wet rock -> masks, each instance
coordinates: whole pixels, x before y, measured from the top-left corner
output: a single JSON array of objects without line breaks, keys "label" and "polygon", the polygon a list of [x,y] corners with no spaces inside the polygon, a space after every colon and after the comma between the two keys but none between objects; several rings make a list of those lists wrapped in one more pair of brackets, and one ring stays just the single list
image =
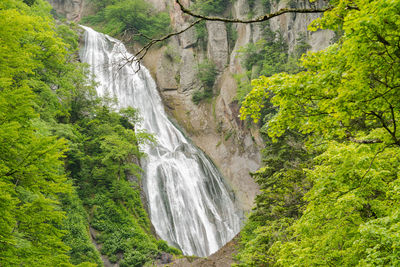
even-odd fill
[{"label": "wet rock", "polygon": [[161,252],[158,258],[160,264],[167,264],[172,262],[173,258],[173,256],[171,254],[163,252],[162,254]]}]

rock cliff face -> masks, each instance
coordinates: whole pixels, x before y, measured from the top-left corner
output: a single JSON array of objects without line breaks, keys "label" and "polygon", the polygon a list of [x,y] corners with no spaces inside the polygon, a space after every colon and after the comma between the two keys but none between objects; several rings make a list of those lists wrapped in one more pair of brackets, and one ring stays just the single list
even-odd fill
[{"label": "rock cliff face", "polygon": [[48,0],[51,5],[58,15],[65,16],[66,19],[72,21],[78,21],[80,20],[83,8],[83,1],[81,0]]},{"label": "rock cliff face", "polygon": [[[220,22],[206,22],[207,38],[207,47],[201,47],[194,28],[179,36],[173,38],[167,46],[152,52],[144,61],[145,65],[149,67],[156,80],[168,111],[195,143],[209,155],[220,169],[237,196],[245,211],[250,211],[252,207],[254,198],[259,190],[249,173],[257,170],[260,165],[260,151],[262,147],[262,141],[257,130],[239,120],[239,106],[235,99],[237,86],[233,75],[244,72],[237,50],[241,47],[251,42],[256,42],[262,38],[262,26],[258,24],[237,24],[232,26],[237,33],[233,49],[229,49],[229,37],[227,33],[227,25]],[[303,36],[313,51],[319,50],[328,46],[333,36],[333,32],[323,31],[311,32],[307,31],[307,25],[319,15],[287,14],[270,20],[270,26],[273,31],[280,31],[288,44],[289,52],[295,48],[299,38]],[[214,89],[215,96],[210,102],[204,101],[197,106],[191,100],[193,92],[201,87],[197,77],[197,65],[207,58],[215,63],[219,73]],[[191,18],[181,13],[179,7],[174,0],[148,0],[160,10],[169,11],[174,29],[178,30],[188,25]],[[244,19],[248,18],[250,13],[257,15],[267,12],[262,0],[255,0],[251,9],[248,0],[236,0],[225,13]],[[309,1],[304,0],[272,1],[270,8],[272,12],[289,5],[297,7],[310,7]],[[190,5],[189,0],[184,0],[184,5]],[[312,5],[324,5],[322,1]]]},{"label": "rock cliff face", "polygon": [[[315,19],[319,17],[319,14],[285,14],[285,15],[273,18],[270,22],[271,28],[274,31],[281,31],[289,46],[289,51],[292,51],[296,45],[299,38],[304,35],[308,44],[311,46],[310,51],[318,51],[327,47],[334,36],[334,33],[330,31],[324,31],[320,30],[313,32],[307,30],[308,25]],[[308,0],[298,0],[294,1],[273,1],[271,7],[272,12],[288,6],[300,8],[322,7],[326,6],[326,1],[320,0],[316,1],[311,4]]]},{"label": "rock cliff face", "polygon": [[[193,141],[198,146],[209,155],[219,168],[238,197],[238,201],[245,211],[250,211],[252,207],[254,198],[259,191],[258,186],[248,174],[258,169],[261,163],[260,151],[262,147],[262,141],[257,129],[239,120],[239,106],[237,100],[235,100],[237,85],[233,75],[244,72],[237,50],[244,45],[262,39],[262,24],[236,24],[231,27],[237,33],[233,45],[230,41],[227,25],[220,22],[206,22],[207,43],[202,45],[194,28],[170,39],[167,45],[150,51],[144,60],[144,64],[151,72],[156,81],[165,104],[167,111]],[[307,26],[318,14],[286,14],[275,18],[270,21],[271,30],[281,32],[289,47],[289,52],[294,50],[300,37],[304,38],[314,51],[322,49],[328,46],[333,36],[332,32],[326,31],[308,32]],[[197,77],[198,64],[207,58],[215,63],[218,74],[213,90],[215,95],[210,101],[202,101],[199,105],[195,105],[192,100],[192,93],[202,87]],[[90,6],[86,0],[49,0],[56,12],[70,20],[79,21],[81,17],[90,12]],[[169,12],[173,29],[179,30],[188,25],[193,18],[183,14],[174,0],[146,0],[155,6],[156,10]],[[243,19],[248,18],[250,14],[259,15],[267,12],[266,1],[262,0],[253,0],[251,8],[248,0],[236,0],[227,8],[226,13]],[[283,7],[311,7],[310,3],[306,0],[270,0],[270,10],[275,11]],[[311,5],[320,6],[325,2],[319,0]],[[190,0],[181,0],[186,6],[190,6]]]}]

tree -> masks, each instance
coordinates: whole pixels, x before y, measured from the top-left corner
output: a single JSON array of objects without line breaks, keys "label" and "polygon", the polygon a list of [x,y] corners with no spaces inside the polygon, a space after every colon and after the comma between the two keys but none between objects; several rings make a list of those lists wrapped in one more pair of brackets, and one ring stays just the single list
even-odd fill
[{"label": "tree", "polygon": [[[304,71],[292,75],[281,73],[268,78],[261,77],[253,82],[254,88],[243,103],[242,118],[250,117],[257,121],[261,120],[270,137],[278,142],[288,132],[299,131],[307,137],[306,146],[309,152],[318,152],[318,156],[314,157],[314,165],[304,169],[307,178],[313,185],[304,198],[305,203],[301,217],[291,222],[285,236],[273,242],[263,259],[273,256],[273,263],[280,266],[359,266],[398,265],[398,235],[392,233],[399,227],[398,188],[399,146],[397,124],[400,108],[399,82],[400,28],[399,17],[400,1],[355,1],[350,8],[346,1],[337,1],[333,9],[324,13],[324,17],[313,22],[313,28],[343,29],[344,34],[337,44],[317,53],[309,53],[301,60]],[[263,117],[264,106],[268,99],[277,109],[276,116]],[[264,238],[248,246],[260,246],[266,243]],[[253,255],[246,255],[245,260],[251,260]],[[255,231],[262,233],[262,228],[257,227]]]},{"label": "tree", "polygon": [[36,81],[31,77],[43,67],[43,59],[58,60],[51,55],[62,51],[57,48],[61,42],[52,31],[47,19],[32,14],[38,6],[32,7],[32,10],[22,3],[11,1],[3,1],[0,7],[0,33],[1,37],[0,64],[1,71],[0,78],[0,181],[2,189],[1,198],[0,257],[2,263],[9,266],[24,265],[55,265],[68,261],[67,253],[68,248],[61,240],[64,233],[60,228],[64,217],[64,212],[59,209],[58,194],[72,190],[66,182],[66,178],[63,172],[63,153],[66,149],[64,141],[47,135],[34,125],[38,120],[38,114],[34,111],[35,101],[35,96],[32,90]]},{"label": "tree", "polygon": [[179,254],[178,250],[156,240],[151,234],[149,218],[141,202],[140,187],[140,169],[137,164],[143,154],[138,145],[154,140],[148,133],[135,131],[135,126],[140,120],[136,110],[130,108],[116,112],[106,105],[111,101],[96,96],[94,81],[90,80],[87,66],[76,61],[76,51],[78,47],[78,37],[73,29],[74,25],[55,24],[50,15],[50,5],[43,0],[25,1],[28,5],[21,0],[5,0],[0,3],[0,104],[0,263],[6,266],[73,266],[101,266],[100,254],[93,245],[89,233],[89,225],[99,230],[99,243],[103,244],[103,253],[109,256],[111,261],[117,261],[121,252],[125,252],[121,265],[129,266],[140,265],[155,259],[161,251]]}]

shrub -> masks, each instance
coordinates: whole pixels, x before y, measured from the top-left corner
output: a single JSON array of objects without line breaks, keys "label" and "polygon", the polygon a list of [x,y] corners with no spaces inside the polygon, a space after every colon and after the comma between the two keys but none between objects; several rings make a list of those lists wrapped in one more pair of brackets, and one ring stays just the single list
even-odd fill
[{"label": "shrub", "polygon": [[198,70],[197,77],[205,88],[208,89],[212,89],[212,88],[214,84],[218,73],[217,72],[216,66],[214,62],[207,60],[204,61],[198,65]]},{"label": "shrub", "polygon": [[196,104],[197,104],[202,101],[202,100],[211,98],[213,95],[213,91],[212,89],[216,79],[218,73],[214,62],[207,60],[204,61],[198,65],[198,70],[197,77],[201,83],[201,84],[203,88],[195,92],[192,97],[192,101]]},{"label": "shrub", "polygon": [[197,40],[197,44],[202,48],[204,49],[206,48],[208,39],[206,26],[204,21],[200,22],[201,23],[196,24],[194,28],[195,28]]},{"label": "shrub", "polygon": [[197,105],[198,104],[203,100],[211,98],[213,96],[212,91],[207,90],[203,89],[205,90],[199,90],[195,92],[194,93],[192,97],[192,101]]}]

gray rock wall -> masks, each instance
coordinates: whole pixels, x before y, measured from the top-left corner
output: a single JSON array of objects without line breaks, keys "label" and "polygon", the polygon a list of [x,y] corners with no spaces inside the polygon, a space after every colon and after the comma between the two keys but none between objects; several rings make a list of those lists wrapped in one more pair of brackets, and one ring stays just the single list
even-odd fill
[{"label": "gray rock wall", "polygon": [[[334,35],[334,33],[330,31],[320,31],[312,32],[307,30],[308,25],[315,19],[319,17],[319,14],[284,14],[284,15],[276,17],[270,20],[271,29],[274,31],[280,31],[287,42],[289,46],[289,52],[292,52],[297,43],[297,40],[301,34],[304,34],[308,43],[311,47],[311,51],[317,51],[327,47],[330,43]],[[295,0],[292,4],[299,8],[322,7],[326,5],[326,1],[320,0],[316,1],[311,4],[308,0]],[[275,0],[271,7],[271,11],[273,12],[285,7],[288,7],[289,3],[288,1],[277,1]]]},{"label": "gray rock wall", "polygon": [[48,0],[49,2],[57,13],[58,14],[62,16],[65,16],[67,20],[74,21],[78,21],[80,20],[83,6],[83,0]]},{"label": "gray rock wall", "polygon": [[[238,118],[239,108],[235,98],[237,85],[232,75],[245,72],[238,56],[237,49],[251,42],[256,42],[262,38],[262,24],[235,24],[234,28],[238,34],[233,50],[229,54],[227,30],[226,25],[221,22],[206,22],[208,42],[205,51],[196,45],[197,40],[194,28],[175,39],[179,41],[172,41],[180,55],[180,62],[169,62],[178,69],[176,74],[170,73],[172,66],[162,67],[165,62],[164,55],[158,60],[150,62],[145,60],[145,64],[155,64],[159,66],[155,75],[163,98],[169,112],[184,129],[194,142],[212,158],[224,175],[235,192],[242,206],[246,211],[250,211],[255,197],[259,191],[258,186],[248,174],[258,169],[261,163],[260,152],[262,141],[257,130],[252,128],[248,129]],[[272,30],[281,32],[288,44],[290,53],[295,47],[299,36],[304,35],[312,50],[316,51],[328,46],[333,36],[333,32],[323,31],[311,32],[307,31],[307,26],[319,14],[287,14],[270,20],[270,26]],[[219,75],[215,85],[215,91],[220,93],[210,102],[204,101],[198,105],[194,104],[191,99],[193,92],[201,87],[197,79],[197,65],[206,57],[214,62],[219,70]],[[192,20],[189,16],[182,14],[174,0],[147,0],[151,2],[157,2],[157,6],[169,11],[173,27],[177,30],[182,29]],[[246,19],[251,11],[248,0],[236,0],[226,13],[230,13],[235,17]],[[177,75],[179,79],[176,90],[163,90],[164,85],[171,77]],[[253,15],[260,15],[267,12],[261,0],[254,0]],[[275,11],[289,5],[289,1],[281,0],[272,2],[271,11]],[[312,7],[307,0],[296,0],[290,4],[300,7]],[[186,6],[190,5],[190,0],[182,0]],[[324,2],[320,1],[313,5],[321,6]]]}]

